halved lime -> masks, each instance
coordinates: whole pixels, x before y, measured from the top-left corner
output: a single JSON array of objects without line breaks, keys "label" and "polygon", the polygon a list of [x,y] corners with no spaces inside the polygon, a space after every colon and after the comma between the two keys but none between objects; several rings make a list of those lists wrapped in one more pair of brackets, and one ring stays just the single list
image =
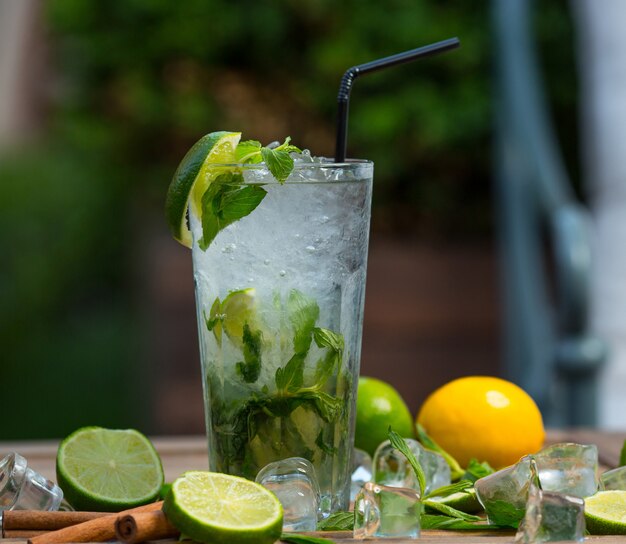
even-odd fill
[{"label": "halved lime", "polygon": [[609,491],[601,491],[590,497],[585,498],[585,515],[587,530],[592,534],[622,535],[626,534],[626,491],[620,490],[611,490]]},{"label": "halved lime", "polygon": [[156,501],[164,481],[161,460],[153,445],[144,435],[133,429],[114,430],[97,427],[85,427],[74,432],[61,442],[58,450],[56,465],[57,479],[67,501],[78,510],[116,512]]},{"label": "halved lime", "polygon": [[174,238],[187,247],[191,247],[192,240],[186,219],[187,210],[190,203],[196,215],[200,213],[202,196],[212,180],[219,173],[219,169],[211,169],[210,165],[219,163],[226,164],[235,162],[235,149],[241,137],[241,133],[221,131],[207,134],[192,146],[180,163],[175,173],[168,189],[165,211],[168,224]]},{"label": "halved lime", "polygon": [[163,510],[171,523],[185,535],[200,542],[239,544],[255,543],[260,544],[272,544],[280,537],[283,523],[283,510],[281,504],[274,494],[262,486],[246,479],[219,473],[199,471],[191,471],[184,474],[173,483],[172,488],[164,501]]}]

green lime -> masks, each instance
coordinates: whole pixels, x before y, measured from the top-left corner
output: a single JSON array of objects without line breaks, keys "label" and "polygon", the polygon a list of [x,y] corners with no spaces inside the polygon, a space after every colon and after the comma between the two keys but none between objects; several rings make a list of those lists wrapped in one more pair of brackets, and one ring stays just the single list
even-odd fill
[{"label": "green lime", "polygon": [[283,508],[275,495],[261,485],[243,478],[224,474],[201,471],[191,471],[185,473],[172,484],[171,492],[165,498],[163,510],[170,522],[186,536],[201,542],[240,544],[252,543],[259,544],[272,544],[280,537],[283,523]]},{"label": "green lime", "polygon": [[620,535],[626,534],[626,491],[622,490],[610,490],[608,491],[601,491],[590,497],[585,498],[585,516],[587,529],[591,534]]},{"label": "green lime", "polygon": [[58,482],[68,502],[77,510],[116,512],[152,502],[158,498],[160,489],[164,481],[163,472],[160,458],[153,445],[144,435],[133,429],[114,430],[97,427],[85,427],[74,432],[62,441],[57,452],[56,470]]},{"label": "green lime", "polygon": [[484,510],[478,501],[475,490],[473,488],[451,494],[445,497],[432,497],[430,500],[436,501],[466,513],[472,514]]},{"label": "green lime", "polygon": [[410,438],[414,437],[413,417],[401,396],[390,384],[374,378],[360,377],[358,385],[355,436],[355,447],[364,450],[373,455],[379,444],[388,439],[388,429],[390,425],[401,437]]},{"label": "green lime", "polygon": [[201,206],[201,198],[214,177],[221,173],[219,168],[210,168],[212,164],[226,164],[235,162],[235,149],[241,137],[241,133],[220,131],[211,133],[204,136],[192,146],[180,163],[175,173],[168,189],[165,209],[167,222],[174,238],[187,247],[191,247],[191,236],[187,223],[186,215],[189,203],[199,217]]}]

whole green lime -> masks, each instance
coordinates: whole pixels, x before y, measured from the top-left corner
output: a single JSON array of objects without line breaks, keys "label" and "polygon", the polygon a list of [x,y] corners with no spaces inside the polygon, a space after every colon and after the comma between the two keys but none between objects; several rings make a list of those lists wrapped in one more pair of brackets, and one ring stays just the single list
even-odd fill
[{"label": "whole green lime", "polygon": [[379,444],[388,439],[388,428],[391,426],[395,432],[406,438],[414,438],[413,418],[407,406],[397,390],[387,383],[378,379],[367,377],[360,377],[358,385],[356,422],[355,433],[355,447],[364,450],[373,455]]}]

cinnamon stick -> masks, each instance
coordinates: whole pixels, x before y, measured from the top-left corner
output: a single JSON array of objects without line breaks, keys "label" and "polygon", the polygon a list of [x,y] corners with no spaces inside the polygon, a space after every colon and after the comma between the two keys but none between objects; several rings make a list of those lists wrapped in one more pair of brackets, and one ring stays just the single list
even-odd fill
[{"label": "cinnamon stick", "polygon": [[85,522],[99,517],[110,516],[112,513],[96,512],[46,511],[26,510],[8,510],[3,512],[2,519],[2,526],[4,531],[9,530],[55,530]]},{"label": "cinnamon stick", "polygon": [[162,501],[124,511],[120,513],[97,518],[88,521],[30,538],[28,544],[60,544],[70,542],[80,543],[85,542],[103,542],[115,539],[115,522],[119,514],[128,514],[153,511],[162,509]]},{"label": "cinnamon stick", "polygon": [[11,539],[27,539],[44,534],[49,531],[42,530],[16,529],[12,529],[3,531],[2,538]]},{"label": "cinnamon stick", "polygon": [[118,517],[115,524],[115,534],[117,539],[127,544],[134,544],[151,540],[156,540],[178,536],[180,533],[167,519],[164,513],[160,510],[158,511],[130,514]]}]

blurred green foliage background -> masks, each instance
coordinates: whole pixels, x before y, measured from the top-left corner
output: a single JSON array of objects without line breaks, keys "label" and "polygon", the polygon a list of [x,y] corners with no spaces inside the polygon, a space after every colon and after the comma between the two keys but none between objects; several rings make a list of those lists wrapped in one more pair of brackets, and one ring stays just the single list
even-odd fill
[{"label": "blurred green foliage background", "polygon": [[[243,130],[244,137],[269,142],[291,134],[294,143],[320,154],[333,155],[336,92],[342,72],[349,66],[453,36],[460,36],[461,50],[358,80],[352,93],[348,155],[372,159],[377,164],[373,228],[400,237],[438,240],[487,239],[493,235],[490,190],[491,83],[492,57],[488,3],[417,0],[378,2],[315,0],[283,1],[171,0],[51,0],[44,3],[43,33],[50,49],[52,80],[41,83],[52,87],[43,132],[37,143],[0,160],[0,241],[3,251],[0,273],[0,338],[3,390],[3,404],[19,416],[3,419],[1,438],[55,437],[84,424],[139,426],[151,432],[149,388],[141,389],[150,366],[137,365],[146,324],[140,292],[142,231],[166,228],[161,212],[167,185],[179,159],[200,135],[215,130]],[[566,2],[541,2],[537,21],[538,43],[545,61],[549,96],[570,167],[576,172],[576,93],[572,30]]]}]

